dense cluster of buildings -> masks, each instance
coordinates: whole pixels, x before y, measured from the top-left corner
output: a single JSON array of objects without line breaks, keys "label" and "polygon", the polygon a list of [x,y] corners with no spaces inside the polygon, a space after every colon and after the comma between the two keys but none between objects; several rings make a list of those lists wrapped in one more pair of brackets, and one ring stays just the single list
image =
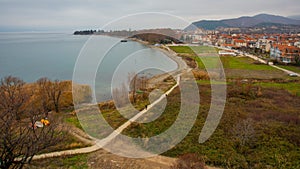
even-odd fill
[{"label": "dense cluster of buildings", "polygon": [[293,63],[300,62],[300,34],[239,34],[221,33],[214,31],[204,33],[200,31],[183,35],[183,39],[195,44],[200,43],[206,43],[212,45],[226,48],[231,49],[245,50],[246,49],[256,49],[264,53],[269,53],[270,59],[279,61],[285,63]]}]

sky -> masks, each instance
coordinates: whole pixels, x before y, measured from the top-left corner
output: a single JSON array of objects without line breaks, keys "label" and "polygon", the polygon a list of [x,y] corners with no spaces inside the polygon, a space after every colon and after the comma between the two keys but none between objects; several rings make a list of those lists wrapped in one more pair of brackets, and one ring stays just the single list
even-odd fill
[{"label": "sky", "polygon": [[[101,28],[108,23],[114,22],[120,18],[125,18],[129,15],[131,16],[138,13],[148,13],[147,17],[136,17],[134,22],[144,22],[149,21],[148,25],[152,25],[166,27],[171,25],[163,22],[171,22],[172,19],[165,19],[157,15],[149,16],[152,13],[171,16],[175,18],[179,17],[186,22],[191,22],[206,19],[213,19],[215,20],[229,18],[234,18],[242,16],[252,16],[257,14],[264,13],[286,16],[300,15],[300,0],[212,0],[126,0],[0,0],[0,31],[53,31],[87,29],[96,29]],[[133,29],[140,29],[133,26]]]}]

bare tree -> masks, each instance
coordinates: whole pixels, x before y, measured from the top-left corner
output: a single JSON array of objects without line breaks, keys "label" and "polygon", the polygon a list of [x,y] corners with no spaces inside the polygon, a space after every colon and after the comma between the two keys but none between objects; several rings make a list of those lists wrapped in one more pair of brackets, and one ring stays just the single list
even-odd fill
[{"label": "bare tree", "polygon": [[126,86],[124,83],[120,86],[122,87],[116,88],[113,89],[114,103],[117,107],[120,107],[127,106],[125,105],[129,103],[125,100],[127,100],[129,96],[127,90],[126,91]]},{"label": "bare tree", "polygon": [[44,112],[46,116],[48,116],[48,112],[51,110],[50,99],[48,92],[48,89],[51,82],[49,79],[44,77],[45,78],[40,78],[37,82],[38,88],[37,93],[37,97],[41,106],[42,107]]},{"label": "bare tree", "polygon": [[128,73],[128,82],[130,85],[130,89],[132,93],[133,103],[136,103],[136,97],[137,81],[137,74],[133,72],[134,73]]},{"label": "bare tree", "polygon": [[16,168],[21,169],[25,164],[30,163],[34,155],[54,145],[62,139],[62,133],[56,129],[57,127],[54,119],[49,118],[51,121],[51,125],[38,128],[35,125],[42,113],[42,108],[36,106],[36,100],[29,97],[24,97],[25,93],[31,93],[29,89],[24,90],[24,82],[17,78],[11,77],[7,77],[1,80],[1,85],[0,96],[1,94],[0,102],[6,104],[1,104],[0,111],[0,169]]},{"label": "bare tree", "polygon": [[59,112],[59,107],[60,99],[62,95],[62,94],[66,89],[66,84],[63,82],[61,82],[57,80],[55,80],[55,81],[51,83],[50,88],[50,97],[54,105],[56,113],[57,112]]},{"label": "bare tree", "polygon": [[41,98],[44,109],[47,110],[49,109],[49,104],[51,104],[54,106],[54,110],[57,112],[59,112],[60,99],[63,93],[66,89],[66,84],[63,82],[56,80],[53,82],[51,81],[47,78],[42,78],[38,80],[37,83],[39,86],[39,91]]},{"label": "bare tree", "polygon": [[7,77],[1,80],[0,87],[0,101],[1,99],[0,106],[0,110],[5,110],[14,115],[17,120],[19,120],[24,111],[24,104],[26,100],[27,100],[29,96],[28,95],[25,91],[25,87],[24,86],[25,82],[18,78],[10,76]]},{"label": "bare tree", "polygon": [[146,76],[142,76],[138,74],[133,73],[129,73],[128,76],[128,82],[130,85],[130,89],[132,94],[133,102],[134,103],[136,103],[137,99],[136,92],[137,94],[137,90],[145,90],[147,89],[147,85],[148,79]]}]

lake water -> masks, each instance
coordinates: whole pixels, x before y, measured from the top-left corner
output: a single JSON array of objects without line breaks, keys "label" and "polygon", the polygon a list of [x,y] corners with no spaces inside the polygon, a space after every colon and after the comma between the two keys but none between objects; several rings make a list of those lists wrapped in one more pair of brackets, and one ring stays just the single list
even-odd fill
[{"label": "lake water", "polygon": [[[92,84],[89,79],[95,78],[94,86],[97,94],[102,94],[96,99],[100,101],[108,99],[111,88],[112,76],[120,83],[126,81],[128,73],[134,72],[137,73],[142,69],[154,67],[166,71],[171,71],[177,68],[176,63],[160,52],[154,49],[149,48],[139,43],[131,41],[121,43],[119,38],[115,38],[104,36],[93,36],[91,39],[90,36],[75,36],[70,34],[58,33],[0,33],[0,78],[10,75],[19,77],[27,82],[33,82],[42,77],[47,77],[51,79],[68,80],[72,79],[76,61],[78,60],[76,69],[77,73],[76,83]],[[161,73],[161,71],[151,71],[146,72],[151,75]],[[96,76],[93,74],[96,66]],[[85,49],[81,49],[85,44]]]}]

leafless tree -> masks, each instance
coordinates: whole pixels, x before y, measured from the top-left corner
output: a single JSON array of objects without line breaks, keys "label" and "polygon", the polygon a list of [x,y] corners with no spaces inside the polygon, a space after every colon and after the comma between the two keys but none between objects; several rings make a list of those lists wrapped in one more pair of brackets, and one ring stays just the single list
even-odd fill
[{"label": "leafless tree", "polygon": [[117,107],[122,107],[126,105],[127,104],[129,103],[125,101],[128,99],[129,95],[129,94],[126,89],[126,85],[124,84],[122,84],[121,87],[117,88],[115,88],[113,89],[114,103],[115,103]]},{"label": "leafless tree", "polygon": [[137,99],[137,98],[136,94],[137,90],[145,90],[147,89],[147,85],[148,79],[146,76],[142,76],[138,74],[134,73],[129,73],[128,76],[128,82],[130,85],[130,90],[132,94],[133,102],[134,103],[136,103]]},{"label": "leafless tree", "polygon": [[132,93],[133,103],[136,103],[136,98],[137,82],[137,74],[135,73],[128,73],[128,82],[130,85],[130,89]]},{"label": "leafless tree", "polygon": [[48,116],[48,112],[51,110],[50,99],[49,94],[48,96],[48,91],[47,91],[51,82],[50,81],[48,78],[40,78],[37,82],[38,87],[37,88],[37,97],[39,101],[40,105],[43,109],[43,112],[44,110],[46,116]]},{"label": "leafless tree", "polygon": [[51,104],[54,106],[54,110],[57,112],[59,112],[60,99],[63,93],[66,89],[66,84],[63,82],[56,80],[52,82],[52,81],[47,78],[42,78],[38,80],[37,83],[39,87],[39,94],[40,94],[43,107],[45,110],[49,110],[49,104]]},{"label": "leafless tree", "polygon": [[10,76],[7,77],[1,80],[0,87],[0,101],[1,99],[0,106],[0,110],[5,110],[14,115],[16,119],[20,119],[20,116],[23,114],[24,110],[24,105],[25,101],[29,98],[28,94],[25,92],[25,88],[24,86],[25,82],[18,78]]},{"label": "leafless tree", "polygon": [[35,125],[42,114],[42,107],[39,107],[35,104],[37,100],[32,97],[29,97],[31,92],[30,89],[24,87],[25,83],[21,80],[17,78],[9,76],[1,80],[0,101],[1,105],[0,110],[0,169],[6,169],[10,168],[17,169],[23,168],[25,164],[29,163],[36,154],[54,145],[62,139],[62,134],[58,129],[55,120],[50,117],[51,124],[49,126],[45,126],[41,128],[37,128]]}]

